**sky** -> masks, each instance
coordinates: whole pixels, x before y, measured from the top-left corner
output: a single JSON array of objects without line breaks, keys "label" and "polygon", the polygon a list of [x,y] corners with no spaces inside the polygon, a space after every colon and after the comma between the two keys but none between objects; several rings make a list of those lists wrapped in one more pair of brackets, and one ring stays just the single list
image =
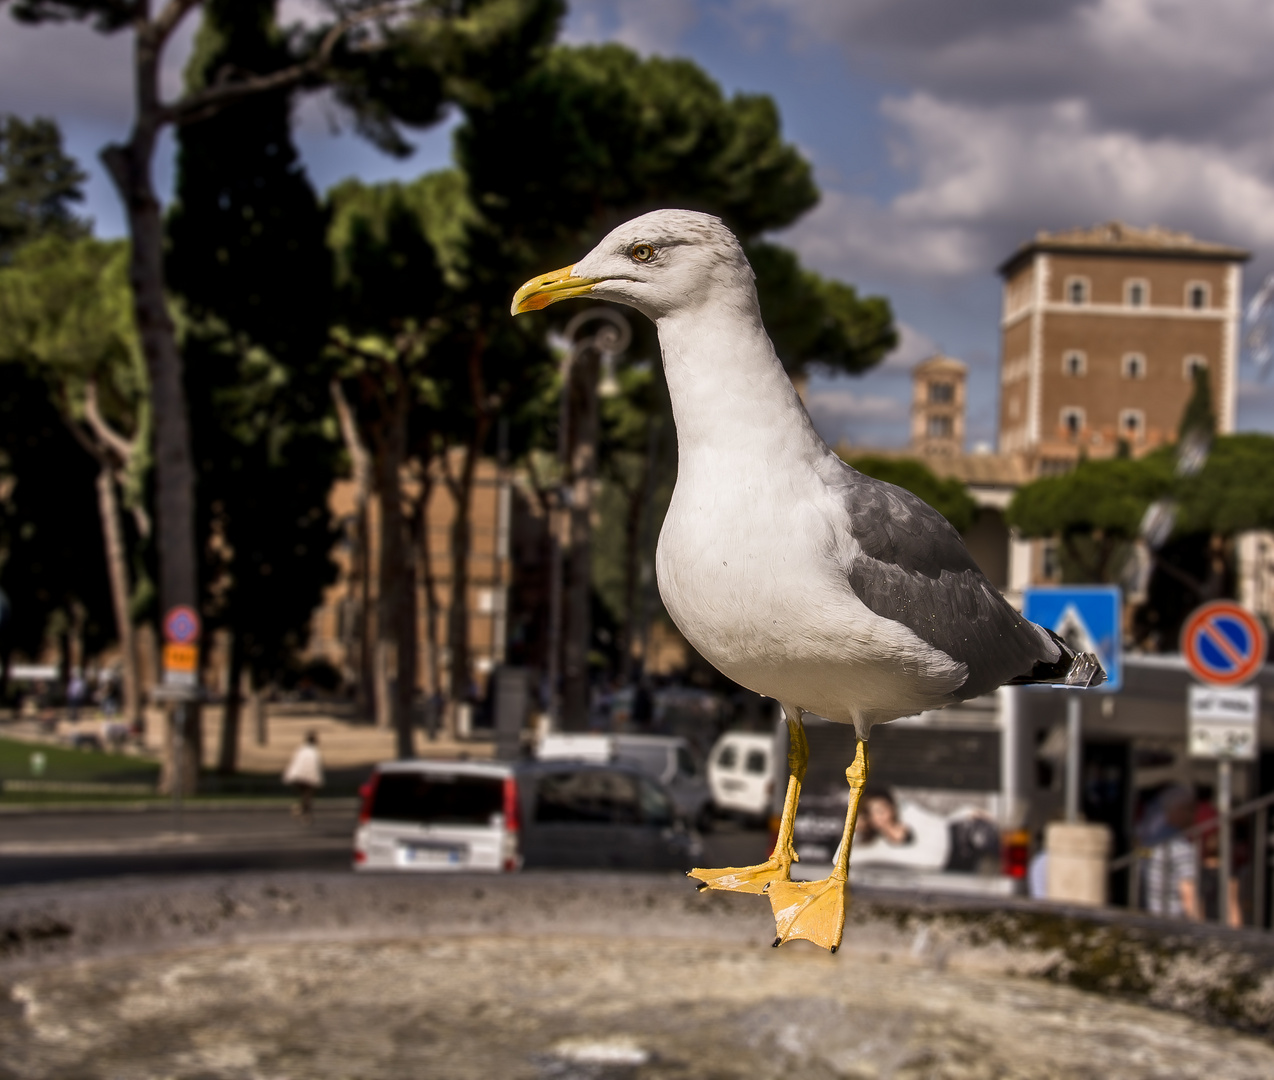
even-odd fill
[{"label": "sky", "polygon": [[[907,441],[911,365],[937,350],[962,359],[970,368],[969,450],[996,439],[999,289],[995,266],[1036,233],[1118,219],[1139,226],[1157,224],[1253,251],[1243,279],[1250,295],[1274,266],[1274,26],[1267,0],[737,0],[573,0],[563,36],[572,43],[618,40],[642,53],[693,58],[730,92],[768,93],[779,103],[785,135],[812,161],[822,198],[817,207],[774,239],[793,247],[810,267],[890,298],[902,333],[899,349],[863,377],[817,377],[810,382],[810,411],[826,439],[866,446],[901,446]],[[90,172],[86,205],[100,235],[121,235],[122,213],[96,158],[102,145],[126,133],[130,117],[128,39],[103,37],[80,25],[22,28],[0,10],[0,110],[57,118],[69,148]],[[330,102],[318,94],[299,107],[297,141],[313,182],[321,190],[350,175],[369,180],[412,177],[448,161],[451,123],[414,135],[417,152],[405,162],[389,159],[359,139]],[[1241,367],[1239,428],[1274,430],[1274,378],[1263,380],[1246,357]],[[195,24],[191,18],[166,55],[165,84],[176,91]],[[171,142],[156,162],[161,191],[171,189]]]}]

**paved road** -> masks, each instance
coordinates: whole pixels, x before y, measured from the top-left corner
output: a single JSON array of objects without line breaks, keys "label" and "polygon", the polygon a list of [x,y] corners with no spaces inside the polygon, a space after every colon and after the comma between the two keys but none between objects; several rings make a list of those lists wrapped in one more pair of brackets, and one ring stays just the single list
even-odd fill
[{"label": "paved road", "polygon": [[339,869],[349,865],[350,840],[356,816],[352,809],[319,809],[308,826],[281,809],[186,811],[179,820],[168,810],[35,813],[0,817],[0,885],[68,880],[139,874],[176,874],[198,872],[228,872],[265,869]]},{"label": "paved road", "polygon": [[[34,813],[0,815],[0,886],[143,874],[171,874],[265,870],[338,870],[348,867],[356,814],[353,808],[319,808],[311,825],[304,824],[282,807],[275,809],[186,811],[178,822],[169,810]],[[724,823],[704,838],[704,865],[741,865],[764,859],[767,834]]]}]

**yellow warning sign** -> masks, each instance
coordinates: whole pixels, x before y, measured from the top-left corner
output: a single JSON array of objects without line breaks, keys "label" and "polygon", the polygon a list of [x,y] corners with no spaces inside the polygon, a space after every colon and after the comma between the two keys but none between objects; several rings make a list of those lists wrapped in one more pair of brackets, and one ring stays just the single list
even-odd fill
[{"label": "yellow warning sign", "polygon": [[197,669],[197,661],[198,651],[196,646],[190,645],[169,643],[164,645],[163,652],[163,666],[166,672],[194,673]]}]

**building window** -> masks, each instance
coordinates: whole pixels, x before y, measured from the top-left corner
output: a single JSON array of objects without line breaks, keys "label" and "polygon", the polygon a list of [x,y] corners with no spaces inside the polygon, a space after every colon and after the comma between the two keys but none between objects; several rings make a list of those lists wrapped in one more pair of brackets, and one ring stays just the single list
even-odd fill
[{"label": "building window", "polygon": [[1144,411],[1137,409],[1125,409],[1120,411],[1119,422],[1120,436],[1130,441],[1141,441],[1145,436],[1145,420]]},{"label": "building window", "polygon": [[1041,576],[1044,581],[1051,581],[1060,580],[1062,569],[1059,557],[1057,541],[1053,540],[1045,540],[1040,544],[1041,567]]},{"label": "building window", "polygon": [[946,438],[952,435],[953,428],[952,417],[944,415],[929,416],[927,428],[929,437],[936,438]]},{"label": "building window", "polygon": [[1186,381],[1193,382],[1195,377],[1195,372],[1200,369],[1206,370],[1209,365],[1206,357],[1196,354],[1185,356],[1183,363],[1183,376]]},{"label": "building window", "polygon": [[1072,377],[1079,377],[1086,374],[1086,354],[1079,350],[1070,350],[1063,354],[1063,374]]},{"label": "building window", "polygon": [[1066,278],[1065,291],[1067,302],[1073,305],[1083,305],[1088,302],[1089,290],[1089,284],[1087,278],[1077,277]]},{"label": "building window", "polygon": [[954,384],[946,382],[930,382],[929,387],[929,403],[934,404],[951,404],[954,400]]},{"label": "building window", "polygon": [[1061,410],[1060,423],[1067,437],[1077,439],[1085,427],[1085,413],[1083,408],[1077,407],[1066,407]]},{"label": "building window", "polygon": [[1148,283],[1143,279],[1131,279],[1125,282],[1125,303],[1131,307],[1142,307],[1147,305],[1149,293]]},{"label": "building window", "polygon": [[1195,310],[1204,310],[1210,305],[1210,286],[1205,282],[1189,282],[1186,287],[1186,303],[1188,308]]},{"label": "building window", "polygon": [[1121,370],[1123,377],[1130,379],[1141,379],[1146,377],[1146,362],[1144,356],[1138,353],[1128,353],[1122,359]]}]

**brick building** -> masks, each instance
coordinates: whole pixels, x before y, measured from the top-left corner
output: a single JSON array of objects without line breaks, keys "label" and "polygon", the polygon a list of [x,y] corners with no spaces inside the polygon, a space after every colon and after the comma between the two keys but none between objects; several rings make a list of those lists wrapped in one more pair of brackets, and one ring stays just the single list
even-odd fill
[{"label": "brick building", "polygon": [[1034,475],[1067,470],[1084,452],[1090,457],[1112,456],[1123,439],[1136,455],[1175,439],[1178,423],[1192,391],[1194,370],[1201,366],[1210,371],[1219,431],[1233,431],[1237,382],[1241,266],[1250,253],[1159,228],[1139,229],[1117,223],[1040,235],[1017,250],[999,269],[1003,279],[1000,452],[1025,455]]}]

